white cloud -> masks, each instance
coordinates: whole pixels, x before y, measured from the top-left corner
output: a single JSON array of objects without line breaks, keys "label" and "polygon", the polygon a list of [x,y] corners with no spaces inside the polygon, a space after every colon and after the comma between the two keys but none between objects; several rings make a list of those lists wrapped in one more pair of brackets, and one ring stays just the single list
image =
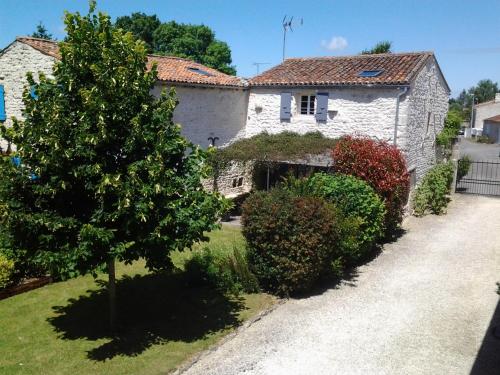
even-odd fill
[{"label": "white cloud", "polygon": [[345,49],[348,45],[347,39],[341,36],[333,36],[329,41],[325,40],[321,40],[321,46],[326,49],[332,51]]}]

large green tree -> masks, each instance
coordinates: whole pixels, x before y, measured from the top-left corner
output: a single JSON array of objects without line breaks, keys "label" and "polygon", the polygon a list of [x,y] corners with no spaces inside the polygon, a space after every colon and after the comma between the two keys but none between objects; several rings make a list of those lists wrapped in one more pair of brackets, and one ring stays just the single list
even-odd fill
[{"label": "large green tree", "polygon": [[143,13],[134,13],[130,16],[123,16],[116,19],[116,26],[126,31],[130,31],[135,37],[142,40],[147,44],[149,52],[165,55],[177,56],[191,59],[228,74],[235,75],[237,70],[232,65],[231,51],[227,43],[221,41],[215,38],[215,34],[208,26],[202,25],[195,25],[178,23],[174,21],[161,23],[156,15],[147,15]]},{"label": "large green tree", "polygon": [[393,42],[387,41],[380,41],[382,42],[378,42],[375,46],[370,49],[361,51],[361,54],[374,54],[391,53],[392,43]]},{"label": "large green tree", "polygon": [[[16,155],[22,162],[16,166],[9,157],[3,157],[0,163],[0,194],[2,243],[16,253],[26,256],[45,266],[55,275],[66,278],[106,269],[109,274],[110,297],[114,295],[114,261],[130,262],[143,258],[151,271],[171,268],[170,251],[183,249],[204,238],[203,232],[212,229],[227,207],[226,200],[216,193],[205,192],[200,181],[205,174],[205,152],[191,144],[180,133],[180,127],[172,122],[172,115],[177,103],[173,92],[165,93],[158,99],[149,94],[157,78],[157,69],[146,70],[146,49],[143,42],[135,41],[132,35],[114,27],[107,15],[95,12],[92,2],[88,15],[66,13],[65,19],[67,38],[59,44],[61,60],[55,64],[52,79],[41,74],[38,83],[29,75],[24,97],[26,119],[15,121],[11,129],[2,128],[3,136],[17,146]],[[114,303],[110,304],[113,322]]]},{"label": "large green tree", "polygon": [[156,29],[161,25],[161,22],[156,15],[147,15],[143,13],[137,12],[130,15],[131,16],[126,16],[118,17],[115,24],[117,27],[130,32],[134,35],[134,37],[141,40],[145,42],[148,52],[153,52],[153,34]]},{"label": "large green tree", "polygon": [[471,87],[467,90],[462,90],[459,95],[455,98],[450,99],[449,104],[450,104],[450,108],[461,112],[463,117],[467,120],[470,120],[470,113],[473,101],[476,104],[493,100],[495,98],[495,94],[499,92],[500,88],[497,82],[494,82],[490,79],[483,79],[478,82],[477,85]]}]

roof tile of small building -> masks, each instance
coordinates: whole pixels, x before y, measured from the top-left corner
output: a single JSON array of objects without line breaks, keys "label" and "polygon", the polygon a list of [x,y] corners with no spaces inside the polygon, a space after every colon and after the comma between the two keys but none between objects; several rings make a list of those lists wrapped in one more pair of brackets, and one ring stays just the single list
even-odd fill
[{"label": "roof tile of small building", "polygon": [[484,120],[485,121],[496,122],[500,123],[500,115],[496,115],[496,116],[491,117]]},{"label": "roof tile of small building", "polygon": [[[392,53],[335,57],[293,58],[287,59],[281,64],[276,66],[249,80],[250,86],[312,86],[345,85],[407,85],[425,63],[429,57],[433,56],[433,52],[416,52],[412,53]],[[370,77],[359,76],[362,71],[382,71],[378,75]]]},{"label": "roof tile of small building", "polygon": [[[191,60],[177,57],[153,55],[148,55],[147,67],[150,69],[153,63],[157,63],[158,79],[162,81],[183,84],[189,84],[213,86],[218,86],[241,87],[245,86],[245,81],[238,77],[225,74],[214,69],[195,62]],[[59,59],[61,58],[57,42],[31,37],[18,37],[16,40],[32,47],[45,54],[53,57]]]}]

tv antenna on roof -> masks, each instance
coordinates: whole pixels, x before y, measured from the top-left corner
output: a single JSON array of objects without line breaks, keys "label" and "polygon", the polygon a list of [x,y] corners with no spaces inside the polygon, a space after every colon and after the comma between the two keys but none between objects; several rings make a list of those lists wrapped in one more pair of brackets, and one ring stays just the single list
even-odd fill
[{"label": "tv antenna on roof", "polygon": [[259,74],[260,69],[260,65],[266,65],[271,63],[268,62],[255,62],[251,65],[255,65],[256,67],[256,74]]},{"label": "tv antenna on roof", "polygon": [[[291,16],[287,21],[287,17],[286,14],[282,21],[283,31],[283,62],[285,59],[286,35],[288,30],[289,30],[293,32],[293,27],[292,29],[293,23],[293,16]],[[303,24],[303,18],[301,18],[300,21],[300,26],[304,25]]]}]

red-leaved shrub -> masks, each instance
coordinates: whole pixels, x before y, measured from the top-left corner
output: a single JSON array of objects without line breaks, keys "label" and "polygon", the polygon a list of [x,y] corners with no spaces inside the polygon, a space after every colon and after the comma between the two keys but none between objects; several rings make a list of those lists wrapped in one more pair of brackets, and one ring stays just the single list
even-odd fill
[{"label": "red-leaved shrub", "polygon": [[388,233],[393,232],[402,221],[404,207],[407,203],[410,186],[410,181],[404,156],[398,148],[383,141],[378,141],[364,137],[345,136],[340,139],[333,151],[333,156],[336,172],[355,176],[364,180],[372,186],[385,202],[386,210],[385,226]]}]

